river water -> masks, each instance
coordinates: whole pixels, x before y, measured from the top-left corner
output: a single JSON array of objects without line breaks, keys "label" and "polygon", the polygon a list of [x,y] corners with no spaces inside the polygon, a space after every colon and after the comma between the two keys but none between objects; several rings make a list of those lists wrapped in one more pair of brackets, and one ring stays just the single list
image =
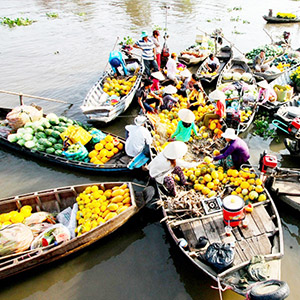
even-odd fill
[{"label": "river water", "polygon": [[[171,51],[179,52],[194,42],[196,35],[222,28],[226,38],[236,45],[236,53],[246,52],[254,47],[269,43],[270,39],[263,29],[275,38],[285,30],[290,31],[294,48],[299,48],[299,24],[277,25],[267,25],[262,17],[271,8],[275,12],[294,12],[299,10],[299,2],[286,0],[279,1],[269,0],[262,1],[222,0],[201,1],[197,0],[175,0],[171,1],[153,0],[115,0],[111,1],[81,0],[0,0],[0,17],[16,18],[21,17],[36,20],[31,26],[12,28],[0,26],[1,45],[0,50],[0,89],[64,100],[74,105],[70,108],[65,104],[35,100],[37,104],[42,105],[46,113],[54,112],[85,122],[80,106],[87,92],[107,65],[108,57],[118,37],[130,36],[134,39],[138,39],[141,31],[147,29],[150,33],[154,26],[167,27],[169,36],[168,43]],[[1,285],[0,299],[188,299],[219,299],[218,293],[209,287],[215,283],[194,268],[178,251],[170,239],[164,227],[159,221],[161,217],[159,212],[145,210],[112,235],[80,253],[41,269],[37,269],[13,279],[4,280]],[[109,174],[102,176],[74,172],[31,160],[0,149],[0,198],[23,193],[60,186],[99,181],[140,180],[129,175]],[[300,257],[300,221],[288,209],[279,206],[284,231],[285,253],[282,263],[282,279],[288,282],[291,289],[290,299],[299,299],[300,285],[299,269]],[[264,140],[246,133],[245,138],[251,150],[251,160],[255,165],[262,150],[277,154],[283,166],[293,163],[286,156],[287,152],[282,143],[277,144],[274,140]],[[122,116],[104,129],[124,136],[124,125],[130,123],[139,110],[135,104]],[[18,103],[18,97],[0,94],[1,107],[15,107]],[[243,299],[231,292],[224,292],[223,299]],[[48,18],[46,13],[57,13],[59,18]],[[170,6],[166,17],[166,3]]]}]

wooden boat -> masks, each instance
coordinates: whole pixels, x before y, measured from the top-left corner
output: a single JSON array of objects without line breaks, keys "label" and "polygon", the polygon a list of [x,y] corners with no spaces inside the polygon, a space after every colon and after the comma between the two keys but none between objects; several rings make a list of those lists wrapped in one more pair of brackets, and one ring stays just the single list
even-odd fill
[{"label": "wooden boat", "polygon": [[[106,163],[101,165],[91,163],[81,162],[73,160],[69,160],[64,157],[51,154],[48,154],[44,152],[34,151],[29,149],[25,147],[19,146],[18,144],[9,142],[6,137],[5,137],[0,134],[0,146],[10,150],[14,153],[18,153],[38,160],[45,161],[49,163],[54,163],[62,167],[67,168],[90,172],[112,172],[129,171],[126,165],[130,162],[131,158],[127,156],[124,150],[121,151],[113,157]],[[3,120],[11,109],[4,108],[0,108],[0,120]],[[113,137],[117,137],[123,144],[126,143],[124,139],[110,133]],[[107,134],[109,133],[102,131]]]},{"label": "wooden boat", "polygon": [[232,57],[232,50],[230,49],[223,49],[226,47],[223,47],[216,55],[216,56],[219,60],[220,64],[220,66],[217,73],[214,75],[207,74],[207,69],[206,65],[208,58],[202,63],[196,73],[196,74],[200,79],[203,85],[212,85],[214,81],[218,78],[223,69],[230,60]]},{"label": "wooden boat", "polygon": [[293,99],[281,105],[277,111],[274,115],[275,119],[279,120],[287,126],[296,118],[299,118],[300,116],[300,108],[299,97],[294,97]]},{"label": "wooden boat", "polygon": [[139,88],[144,70],[144,66],[140,60],[133,58],[129,58],[124,60],[127,66],[135,64],[137,67],[135,71],[129,73],[132,74],[123,78],[128,81],[132,76],[136,76],[136,80],[129,93],[119,98],[119,99],[116,103],[112,103],[109,98],[110,97],[103,89],[103,85],[105,81],[108,77],[113,77],[113,74],[110,72],[105,72],[101,77],[94,85],[90,90],[85,98],[81,107],[83,112],[89,121],[94,121],[107,123],[113,120],[127,109],[131,103],[138,88]]},{"label": "wooden boat", "polygon": [[[68,241],[65,241],[57,245],[51,244],[45,247],[35,249],[0,257],[0,279],[8,277],[28,270],[44,264],[47,264],[67,256],[92,244],[116,230],[124,224],[143,207],[145,203],[142,192],[138,192],[138,187],[133,183],[127,183],[130,190],[131,206],[121,213],[111,219],[89,231]],[[19,210],[22,206],[29,205],[33,208],[32,212],[46,211],[55,214],[60,212],[76,203],[76,197],[89,186],[95,185],[101,188],[110,189],[115,186],[120,186],[124,183],[118,182],[113,183],[104,183],[86,184],[63,187],[47,190],[35,192],[7,198],[0,200],[0,212],[5,213],[14,210]]]},{"label": "wooden boat", "polygon": [[[280,218],[272,199],[269,194],[269,200],[255,203],[254,208],[252,213],[248,215],[249,221],[248,227],[244,229],[241,225],[232,228],[231,236],[226,236],[222,212],[218,212],[204,215],[200,217],[189,218],[186,209],[181,212],[173,211],[167,207],[163,207],[164,220],[168,230],[175,243],[186,257],[198,268],[213,279],[218,282],[219,289],[223,286],[231,289],[237,293],[243,295],[247,294],[257,282],[253,281],[248,281],[244,290],[239,285],[239,281],[242,280],[243,273],[246,272],[252,258],[258,255],[264,258],[269,267],[269,278],[280,280],[281,272],[281,259],[283,255],[283,237]],[[208,245],[215,243],[233,243],[235,251],[233,265],[227,269],[219,273],[206,262],[205,255],[205,251],[197,246],[199,238],[204,236],[208,241]],[[161,194],[162,200],[167,196]],[[184,246],[186,240],[188,246]],[[185,241],[181,244],[182,238]]]},{"label": "wooden boat", "polygon": [[268,178],[266,185],[270,192],[274,197],[274,199],[278,199],[280,201],[286,204],[299,212],[300,212],[300,170],[295,168],[287,169],[281,168],[276,171],[275,175]]},{"label": "wooden boat", "polygon": [[200,64],[201,63],[205,60],[207,56],[195,56],[191,55],[187,56],[179,55],[178,57],[178,61],[186,65],[187,67]]},{"label": "wooden boat", "polygon": [[276,17],[272,17],[264,15],[263,17],[267,22],[268,23],[295,23],[300,22],[300,19],[296,18],[294,19],[282,18]]},{"label": "wooden boat", "polygon": [[[257,105],[256,98],[254,102],[245,103],[242,101],[243,93],[233,99],[227,99],[227,106],[225,123],[226,123],[228,127],[235,128],[238,134],[243,132],[247,130],[252,123],[255,117],[258,108]],[[232,58],[228,63],[221,73],[218,79],[217,84],[217,88],[223,84],[230,83],[234,84],[238,83],[243,84],[243,82],[247,84],[254,85],[257,90],[256,81],[252,72],[245,59],[241,58]],[[232,113],[232,109],[228,106],[232,105],[233,101],[231,100],[237,100],[238,106],[238,111],[241,111],[251,108],[252,114],[244,121],[238,120],[234,120],[230,117]],[[225,73],[230,74],[239,73],[241,77],[246,73],[251,74],[251,78],[246,82],[242,80],[236,81],[232,79],[225,79],[224,76]]]},{"label": "wooden boat", "polygon": [[[290,77],[290,76],[294,70],[295,71],[298,68],[300,64],[298,64],[283,72],[285,73],[281,73],[279,77],[276,78],[276,79],[269,83],[272,88],[273,88],[277,85],[283,86],[288,85],[293,85],[293,83]],[[262,103],[264,104],[259,104],[261,108],[267,110],[267,111],[276,112],[280,106],[281,106],[287,103],[288,102],[273,101],[275,102],[266,101],[268,102]]]}]

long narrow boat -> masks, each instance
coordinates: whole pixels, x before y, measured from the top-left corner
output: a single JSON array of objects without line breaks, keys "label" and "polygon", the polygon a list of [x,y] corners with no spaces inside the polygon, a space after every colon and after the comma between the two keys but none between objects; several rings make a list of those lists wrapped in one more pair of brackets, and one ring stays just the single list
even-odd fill
[{"label": "long narrow boat", "polygon": [[224,68],[231,58],[233,53],[231,49],[228,50],[230,51],[222,51],[223,47],[216,55],[216,56],[219,60],[220,64],[220,66],[218,70],[214,75],[209,74],[206,65],[208,58],[202,63],[196,73],[196,74],[200,79],[204,85],[212,85],[215,80],[217,80],[217,79]]},{"label": "long narrow boat", "polygon": [[[247,130],[252,123],[256,114],[257,108],[256,98],[252,97],[252,101],[244,102],[243,98],[247,93],[244,91],[240,93],[236,92],[236,96],[227,96],[225,91],[226,98],[227,104],[226,117],[225,122],[228,127],[235,128],[239,134]],[[217,89],[223,90],[222,87],[226,85],[231,85],[236,89],[240,86],[247,86],[255,88],[253,92],[258,92],[256,81],[250,68],[247,64],[246,60],[242,58],[232,58],[228,63],[221,73],[218,79],[217,85]],[[233,109],[227,106],[232,106],[233,101],[238,105],[238,114],[243,111],[244,117],[240,116],[234,117],[235,113]],[[251,114],[247,115],[245,110],[251,111]],[[237,118],[240,120],[235,120]]]},{"label": "long narrow boat", "polygon": [[286,18],[272,17],[264,15],[263,17],[267,22],[268,23],[296,23],[300,22],[300,19],[297,18],[291,19]]},{"label": "long narrow boat", "polygon": [[[144,206],[145,202],[143,198],[143,192],[138,192],[139,188],[133,183],[127,183],[130,193],[131,205],[125,210],[114,217],[99,225],[93,229],[69,240],[58,243],[58,245],[53,244],[43,247],[12,254],[0,257],[0,279],[8,277],[28,270],[44,264],[47,264],[67,256],[92,244],[113,232],[122,226]],[[63,187],[41,191],[10,197],[0,200],[0,213],[7,213],[13,210],[19,211],[24,206],[32,206],[32,212],[46,211],[55,215],[69,207],[72,208],[79,194],[83,192],[87,187],[92,185],[104,190],[111,189],[116,186],[120,186],[124,183],[118,182],[113,183],[104,183],[86,184]]]},{"label": "long narrow boat", "polygon": [[90,90],[85,98],[81,107],[82,111],[87,116],[88,121],[101,122],[107,123],[113,120],[127,109],[131,103],[138,88],[139,88],[144,70],[144,66],[141,61],[135,58],[131,58],[125,60],[126,65],[130,72],[132,66],[132,72],[127,76],[120,78],[125,82],[131,82],[135,83],[132,85],[130,91],[126,90],[126,94],[122,95],[123,94],[119,95],[119,92],[123,93],[118,86],[118,95],[109,95],[110,91],[109,92],[110,86],[107,91],[104,85],[106,80],[113,78],[113,74],[110,72],[105,72],[101,77],[94,85]]},{"label": "long narrow boat", "polygon": [[274,117],[282,122],[286,125],[286,128],[284,129],[287,129],[287,127],[295,118],[299,118],[300,116],[300,108],[299,97],[297,96],[291,100],[287,102],[282,104],[274,115]]},{"label": "long narrow boat", "polygon": [[[300,64],[298,64],[289,69],[285,72],[282,74],[276,79],[270,83],[269,83],[272,88],[273,88],[277,85],[278,86],[293,85],[293,83],[290,77],[293,72],[298,68]],[[284,102],[276,101],[273,102],[267,101],[265,103],[261,104],[260,105],[261,108],[271,112],[275,112],[283,105],[287,105],[285,104],[289,102],[288,101]],[[290,100],[292,98],[291,96]]]},{"label": "long narrow boat", "polygon": [[271,176],[267,181],[266,185],[272,195],[274,195],[274,199],[277,199],[282,202],[286,204],[294,209],[298,212],[300,212],[300,170],[295,168],[287,169],[281,168],[276,172],[275,176]]},{"label": "long narrow boat", "polygon": [[[8,149],[15,153],[26,156],[31,157],[39,161],[44,161],[50,163],[54,163],[61,166],[61,167],[91,172],[111,172],[130,171],[127,167],[128,163],[130,162],[131,158],[127,156],[124,150],[121,151],[113,157],[105,164],[96,164],[80,161],[73,160],[69,160],[65,157],[38,151],[35,151],[19,145],[16,143],[12,143],[8,141],[7,137],[0,134],[0,146],[4,148]],[[4,108],[0,108],[0,120],[3,120],[11,109]],[[113,137],[118,138],[124,145],[125,141],[123,138],[117,136],[110,133]],[[109,133],[102,131],[107,134]]]},{"label": "long narrow boat", "polygon": [[[164,221],[171,236],[176,244],[184,255],[198,268],[213,279],[218,282],[219,289],[223,286],[231,289],[237,293],[245,296],[257,282],[252,277],[252,280],[246,279],[245,275],[249,273],[250,268],[255,265],[254,260],[258,258],[262,261],[266,261],[265,266],[269,271],[266,278],[280,280],[281,274],[281,259],[283,255],[283,237],[280,218],[272,199],[268,193],[269,199],[263,202],[258,202],[254,204],[253,212],[247,216],[249,223],[246,229],[241,225],[232,228],[230,236],[226,235],[222,212],[209,213],[209,209],[213,210],[218,204],[213,203],[215,199],[208,199],[208,212],[200,217],[188,218],[188,210],[174,211],[165,205],[163,207]],[[220,244],[225,243],[232,243],[234,246],[234,256],[233,265],[226,269],[218,272],[210,265],[205,258],[205,254],[207,247],[201,249],[201,239],[203,243],[203,236],[208,242],[207,246],[216,243]],[[162,195],[162,199],[165,204],[166,196]]]}]

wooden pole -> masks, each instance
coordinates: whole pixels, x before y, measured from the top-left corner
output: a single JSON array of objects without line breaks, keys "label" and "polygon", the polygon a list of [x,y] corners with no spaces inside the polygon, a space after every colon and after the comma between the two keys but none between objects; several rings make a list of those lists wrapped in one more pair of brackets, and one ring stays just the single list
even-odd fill
[{"label": "wooden pole", "polygon": [[20,104],[22,105],[24,104],[23,100],[23,96],[24,97],[30,98],[37,99],[48,101],[61,103],[68,104],[74,105],[73,104],[65,101],[49,98],[37,96],[26,94],[8,91],[2,90],[0,90],[0,93],[10,94],[11,95],[15,95],[19,96],[20,100]]}]

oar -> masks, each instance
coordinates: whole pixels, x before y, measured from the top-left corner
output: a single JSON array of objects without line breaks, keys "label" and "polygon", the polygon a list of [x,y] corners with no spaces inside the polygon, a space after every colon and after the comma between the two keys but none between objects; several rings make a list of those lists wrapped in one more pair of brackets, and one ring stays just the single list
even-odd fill
[{"label": "oar", "polygon": [[263,31],[268,35],[271,40],[272,44],[274,44],[274,41],[271,35],[263,28]]},{"label": "oar", "polygon": [[73,107],[73,103],[65,102],[67,101],[60,100],[49,98],[37,96],[26,94],[8,91],[2,90],[0,90],[0,93],[10,94],[11,95],[15,95],[19,96],[20,100],[20,104],[22,105],[24,104],[23,100],[23,96],[24,97],[30,98],[43,100],[47,101],[56,102],[60,103],[69,104],[69,109],[72,105]]}]

